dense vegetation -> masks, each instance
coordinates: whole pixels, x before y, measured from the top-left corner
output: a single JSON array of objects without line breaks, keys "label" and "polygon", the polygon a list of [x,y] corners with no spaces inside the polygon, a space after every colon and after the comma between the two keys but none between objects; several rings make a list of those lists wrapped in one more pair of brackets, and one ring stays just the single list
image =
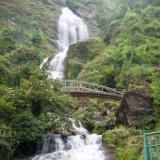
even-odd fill
[{"label": "dense vegetation", "polygon": [[47,80],[48,74],[47,76],[48,64],[44,65],[42,69],[38,68],[42,62],[43,58],[48,56],[51,57],[56,51],[53,41],[56,36],[56,20],[60,13],[60,8],[52,2],[43,0],[38,0],[34,1],[30,0],[19,1],[13,0],[8,0],[6,1],[0,1],[0,159],[2,160],[23,158],[34,153],[36,145],[42,141],[47,133],[51,131],[54,127],[52,123],[55,119],[62,116],[64,117],[68,117],[66,110],[69,108],[71,114],[74,103],[71,98],[57,90],[58,81]]},{"label": "dense vegetation", "polygon": [[[154,107],[157,114],[157,119],[159,119],[160,113],[159,104],[160,106],[160,71],[159,63],[160,59],[160,4],[159,0],[122,0],[33,0],[25,0],[21,1],[13,0],[1,0],[0,3],[0,159],[17,159],[25,157],[34,153],[36,144],[40,142],[44,139],[45,134],[55,129],[51,121],[59,117],[68,117],[67,112],[71,117],[71,113],[75,110],[75,101],[70,97],[57,90],[57,86],[62,85],[57,81],[48,80],[47,77],[48,64],[44,65],[42,69],[38,68],[44,57],[49,56],[51,59],[53,53],[56,53],[56,48],[54,44],[54,39],[56,39],[56,20],[60,14],[60,6],[68,5],[75,13],[80,15],[79,9],[88,13],[94,13],[91,18],[84,16],[86,23],[88,23],[93,38],[70,46],[66,63],[66,77],[70,79],[77,79],[96,83],[111,87],[115,87],[125,89],[131,84],[142,87],[140,83],[142,80],[147,82],[152,91],[152,95]],[[93,125],[95,112],[94,107],[96,106],[101,113],[104,114],[104,110],[103,106],[107,103],[112,111],[115,112],[118,104],[114,102],[106,102],[99,100],[90,100],[87,110],[82,114],[77,116],[83,121],[85,126],[96,133],[100,134],[104,133],[104,141],[110,147],[117,148],[116,159],[125,160],[126,156],[128,160],[142,159],[142,142],[141,131],[143,128],[156,131],[160,128],[159,121],[154,128],[149,126],[149,119],[143,122],[138,129],[118,126],[113,130],[106,131],[110,128],[103,124],[99,124]],[[105,115],[103,115],[106,121],[109,118]]]},{"label": "dense vegetation", "polygon": [[[97,28],[94,36],[99,36],[104,40],[100,44],[102,47],[104,42],[106,44],[102,51],[96,44],[93,50],[88,50],[87,47],[85,52],[83,48],[77,51],[77,47],[82,44],[79,43],[72,45],[68,52],[68,64],[70,68],[67,72],[68,77],[75,78],[76,74],[70,74],[72,71],[72,67],[74,67],[74,73],[77,73],[77,79],[100,84],[111,87],[125,89],[126,89],[130,83],[138,88],[146,87],[143,82],[152,90],[153,105],[157,115],[157,119],[158,123],[154,126],[151,122],[154,117],[147,117],[139,122],[137,128],[141,130],[145,129],[149,132],[154,131],[158,131],[159,125],[159,101],[160,103],[159,93],[160,85],[159,81],[160,71],[159,73],[160,49],[159,45],[160,41],[160,34],[159,36],[160,28],[160,19],[158,15],[160,14],[160,3],[158,0],[150,1],[145,0],[137,1],[122,0],[112,1],[98,1],[85,0],[75,1],[68,0],[68,5],[79,15],[78,8],[80,8],[85,11],[91,12],[96,10],[96,16],[90,20],[86,18],[91,23],[97,21]],[[125,127],[120,126],[110,131],[104,131],[108,129],[104,123],[96,125],[93,131],[100,134],[104,133],[104,140],[109,147],[117,148],[116,155],[117,159],[124,160],[143,159],[143,153],[142,132],[132,128],[131,130]],[[91,127],[95,120],[91,120],[94,116],[94,109],[87,109],[81,117],[87,126],[89,123]],[[93,60],[85,59],[85,65],[78,63],[84,59],[77,55],[82,52],[87,53],[86,56],[94,54],[98,48],[99,51]],[[79,59],[78,62],[76,57],[72,58],[72,50]],[[97,106],[101,106],[103,104],[98,102]],[[108,119],[109,117],[105,115],[104,120]],[[116,106],[112,104],[112,110]],[[87,121],[85,117],[91,117]],[[90,105],[95,106],[95,103]],[[104,113],[103,109],[101,112]]]}]

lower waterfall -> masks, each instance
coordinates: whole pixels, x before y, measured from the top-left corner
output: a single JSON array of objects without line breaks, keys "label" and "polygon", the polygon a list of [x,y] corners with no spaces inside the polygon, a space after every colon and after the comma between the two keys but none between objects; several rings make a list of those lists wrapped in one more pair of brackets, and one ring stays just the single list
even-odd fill
[{"label": "lower waterfall", "polygon": [[80,127],[77,127],[72,119],[72,127],[77,130],[81,132],[83,132],[84,135],[80,135],[64,136],[58,134],[54,134],[50,133],[45,140],[43,147],[42,154],[36,156],[31,159],[34,160],[105,160],[105,156],[103,151],[102,142],[102,136],[100,135],[93,134],[89,134],[85,128],[84,129],[80,122]]}]

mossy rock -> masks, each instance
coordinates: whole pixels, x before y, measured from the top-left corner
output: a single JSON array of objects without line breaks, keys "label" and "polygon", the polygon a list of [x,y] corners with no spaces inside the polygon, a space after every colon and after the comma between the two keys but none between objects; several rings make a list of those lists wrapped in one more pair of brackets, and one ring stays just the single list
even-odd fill
[{"label": "mossy rock", "polygon": [[117,149],[116,154],[116,159],[119,160],[135,160],[139,159],[139,160],[143,157],[141,152],[143,149],[143,141],[142,132],[141,130],[137,130],[133,128],[128,128],[121,126],[118,128],[114,128],[116,129],[106,131],[104,135],[103,136],[103,140],[108,147],[115,148]]},{"label": "mossy rock", "polygon": [[[69,49],[67,53],[67,57],[66,66],[67,70],[66,71],[66,77],[69,78],[73,79],[77,78],[78,75],[84,67],[86,63],[90,62],[91,61],[97,56],[101,54],[105,48],[105,45],[102,39],[94,38],[96,39],[90,39],[83,41],[77,41],[77,43],[75,44],[70,45]],[[87,73],[86,71],[85,75]]]}]

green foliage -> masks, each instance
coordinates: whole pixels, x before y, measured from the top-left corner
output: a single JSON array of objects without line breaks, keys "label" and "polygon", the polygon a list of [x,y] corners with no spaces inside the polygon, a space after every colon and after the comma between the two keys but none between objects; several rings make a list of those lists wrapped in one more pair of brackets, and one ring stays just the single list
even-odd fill
[{"label": "green foliage", "polygon": [[106,131],[103,137],[103,141],[107,144],[107,146],[111,147],[115,147],[117,148],[116,155],[116,159],[121,160],[125,160],[127,157],[127,160],[135,160],[140,159],[142,158],[141,153],[142,155],[141,151],[143,147],[143,139],[141,133],[142,132],[132,128],[126,128],[121,126],[118,128],[116,128],[113,130]]},{"label": "green foliage", "polygon": [[66,6],[66,0],[52,0],[54,3],[60,6]]},{"label": "green foliage", "polygon": [[99,135],[102,135],[106,130],[105,126],[102,125],[104,124],[98,123],[93,130],[93,133],[95,133]]},{"label": "green foliage", "polygon": [[10,122],[12,118],[11,117],[14,113],[15,115],[15,112],[16,108],[12,106],[12,103],[11,102],[7,103],[4,99],[0,99],[0,121],[3,123],[9,124],[9,122]]},{"label": "green foliage", "polygon": [[4,36],[6,37],[2,37],[2,39],[0,36],[0,55],[2,55],[6,53],[10,53],[8,52],[12,51],[16,49],[15,42],[12,37]]},{"label": "green foliage", "polygon": [[33,47],[27,47],[22,45],[13,52],[13,55],[12,59],[15,64],[20,64],[29,63],[27,62],[34,63],[32,62],[39,64],[40,64],[39,50],[37,48]]},{"label": "green foliage", "polygon": [[49,5],[50,3],[50,1],[48,0],[42,0],[43,3]]},{"label": "green foliage", "polygon": [[122,20],[117,20],[112,22],[111,22],[108,27],[104,40],[107,44],[108,44],[113,41],[113,39],[117,38],[115,37],[118,36],[119,32],[119,28],[121,21]]},{"label": "green foliage", "polygon": [[62,93],[60,91],[63,85],[60,80],[56,79],[51,81],[52,87],[55,92],[59,92]]},{"label": "green foliage", "polygon": [[5,56],[0,55],[0,84],[2,85],[4,82],[4,77],[9,74],[10,70],[8,68],[8,58],[4,57]]},{"label": "green foliage", "polygon": [[[67,60],[66,64],[67,72],[66,74],[68,79],[75,79],[83,68],[84,64],[91,61],[92,60],[97,56],[101,54],[105,48],[105,46],[101,39],[95,38],[96,39],[91,39],[84,41],[79,41],[75,44],[74,44],[69,47]],[[82,73],[83,76],[87,76],[87,74],[91,74],[91,72],[85,71],[84,72],[86,73]],[[83,79],[82,77],[81,80]]]},{"label": "green foliage", "polygon": [[10,17],[11,19],[12,12],[7,8],[3,6],[0,6],[0,18],[8,20]]},{"label": "green foliage", "polygon": [[76,78],[81,70],[83,65],[84,64],[78,61],[72,60],[67,60],[67,65],[66,63],[67,71],[67,79],[76,79]]},{"label": "green foliage", "polygon": [[126,149],[118,148],[117,150],[116,157],[117,155],[117,160],[127,160],[125,159],[130,160],[135,160],[139,159],[139,150],[140,150],[139,146],[132,146],[134,147],[130,147]]},{"label": "green foliage", "polygon": [[159,117],[160,109],[160,95],[159,97],[160,93],[160,88],[159,90],[160,86],[160,80],[159,82],[160,74],[158,71],[157,73],[153,73],[151,79],[152,77],[152,81],[151,85],[150,85],[153,91],[152,96],[154,100],[153,102],[154,104],[155,109],[157,112]]},{"label": "green foliage", "polygon": [[147,116],[147,117],[142,119],[138,119],[137,126],[139,129],[146,130],[153,130],[155,128],[156,124],[156,122],[155,117],[151,116]]},{"label": "green foliage", "polygon": [[17,142],[15,138],[16,136],[15,130],[14,132],[10,127],[5,126],[7,125],[1,124],[0,127],[0,159],[4,159],[8,160],[13,159],[10,157],[12,157],[15,151],[15,146],[18,145],[18,140]]},{"label": "green foliage", "polygon": [[37,47],[42,45],[42,35],[40,33],[36,33],[31,36],[33,36],[31,40],[33,45],[37,46]]},{"label": "green foliage", "polygon": [[120,141],[121,139],[129,137],[130,135],[129,131],[122,127],[120,129],[116,129],[109,131],[105,132],[104,138],[103,139],[107,144],[109,147],[116,147],[120,145]]},{"label": "green foliage", "polygon": [[[106,35],[103,40],[109,45],[107,50],[103,52],[103,56],[99,56],[91,62],[87,63],[82,69],[77,78],[84,80],[101,84],[112,87],[125,88],[130,84],[138,84],[138,83],[142,77],[149,82],[149,77],[154,70],[154,66],[158,66],[158,61],[160,60],[159,53],[159,39],[156,37],[159,36],[159,18],[156,16],[159,11],[159,7],[148,6],[144,10],[142,9],[140,13],[135,10],[127,10],[124,18],[117,20],[111,22],[107,29]],[[125,3],[129,5],[127,1]],[[97,76],[93,76],[92,73],[95,75]],[[138,3],[140,2],[134,1]]]},{"label": "green foliage", "polygon": [[40,140],[44,136],[43,132],[44,133],[45,126],[43,121],[39,119],[33,117],[31,113],[27,112],[24,112],[20,114],[16,114],[14,117],[14,118],[10,124],[10,125],[15,132],[16,130],[16,140],[22,143],[23,141],[28,142],[36,140]]},{"label": "green foliage", "polygon": [[88,129],[91,131],[93,130],[94,126],[93,125],[93,121],[95,113],[94,109],[93,106],[94,108],[93,104],[89,104],[89,106],[88,106],[86,111],[84,112],[82,112],[84,113],[79,116],[79,120],[80,118],[82,122],[83,120],[83,125]]},{"label": "green foliage", "polygon": [[55,52],[55,48],[53,44],[53,36],[55,39],[56,27],[56,20],[60,13],[60,8],[51,1],[49,0],[44,1],[40,0],[32,1],[28,0],[24,1],[19,1],[14,0],[10,1],[0,1],[0,17],[2,21],[0,21],[0,99],[0,159],[6,159],[6,160],[23,158],[34,154],[34,148],[37,143],[43,139],[45,134],[54,130],[50,118],[47,114],[49,112],[53,114],[52,119],[63,117],[69,117],[68,114],[72,113],[74,109],[74,103],[71,97],[62,93],[57,88],[61,87],[60,82],[54,83],[47,79],[47,68],[40,69],[39,66],[44,57],[51,56]]},{"label": "green foliage", "polygon": [[[56,20],[61,12],[59,7],[55,4],[62,6],[68,5],[74,12],[83,11],[86,13],[90,13],[94,16],[90,20],[86,17],[89,22],[92,34],[104,37],[105,45],[102,39],[94,38],[71,45],[68,52],[67,78],[73,78],[101,84],[112,87],[126,88],[130,83],[134,84],[138,84],[141,79],[147,80],[150,84],[152,91],[152,96],[155,109],[159,116],[160,109],[159,108],[160,104],[159,91],[160,86],[159,81],[160,76],[158,72],[154,72],[158,67],[160,59],[159,48],[160,27],[159,17],[160,11],[159,4],[159,0],[135,0],[131,2],[130,0],[118,0],[114,1],[110,0],[66,0],[38,0],[32,1],[28,0],[22,1],[13,0],[11,1],[0,1],[0,8],[0,68],[0,149],[4,149],[0,154],[0,159],[13,159],[14,157],[21,158],[25,155],[30,155],[31,153],[29,148],[42,139],[44,134],[48,131],[55,130],[51,123],[51,119],[66,117],[74,112],[75,106],[71,97],[60,92],[57,88],[62,87],[59,81],[48,81],[46,69],[40,71],[39,66],[43,58],[56,52],[53,43],[53,39],[56,39]],[[108,146],[118,148],[116,155],[118,159],[141,159],[142,142],[142,138],[137,130],[121,127],[114,130],[106,131],[103,139]],[[84,113],[78,116],[81,118],[85,126],[91,130],[94,128],[94,120],[95,113],[94,106],[98,104],[92,102]],[[139,122],[139,127],[147,127],[147,129],[152,129],[151,122],[153,117],[147,117]],[[99,134],[105,131],[104,125],[98,123],[93,131]],[[101,102],[98,109],[104,113]],[[53,116],[47,116],[48,112]],[[157,129],[160,127],[158,122]]]},{"label": "green foliage", "polygon": [[68,59],[72,58],[80,60],[85,62],[88,61],[93,60],[94,57],[98,55],[104,50],[105,46],[101,40],[102,39],[88,39],[90,40],[82,41],[78,41],[77,43],[70,46],[68,52]]},{"label": "green foliage", "polygon": [[103,76],[99,76],[99,83],[102,85],[107,85],[109,87],[115,87],[114,76],[115,78],[114,73],[114,66],[113,65],[107,66],[104,68],[103,69],[100,74]]}]

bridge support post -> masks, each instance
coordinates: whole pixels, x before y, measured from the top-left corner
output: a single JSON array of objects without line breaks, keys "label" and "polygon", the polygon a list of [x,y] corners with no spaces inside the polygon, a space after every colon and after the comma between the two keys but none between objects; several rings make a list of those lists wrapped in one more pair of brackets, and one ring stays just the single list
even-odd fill
[{"label": "bridge support post", "polygon": [[146,131],[144,129],[143,133],[143,137],[144,149],[144,160],[150,160],[148,159],[148,155],[147,142],[146,135]]}]

